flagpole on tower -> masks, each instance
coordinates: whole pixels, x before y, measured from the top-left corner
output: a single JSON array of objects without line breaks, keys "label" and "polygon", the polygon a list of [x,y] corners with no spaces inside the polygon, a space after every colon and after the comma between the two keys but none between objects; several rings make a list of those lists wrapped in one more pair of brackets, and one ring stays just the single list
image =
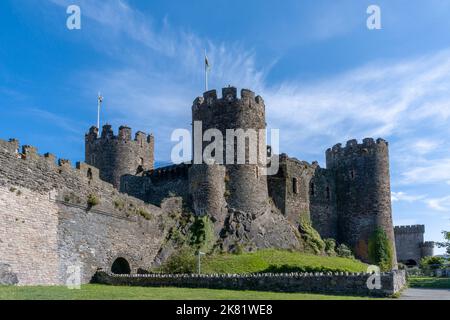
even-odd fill
[{"label": "flagpole on tower", "polygon": [[98,94],[98,108],[97,123],[98,133],[99,135],[100,129],[100,113],[101,105],[103,101],[103,96],[102,98],[100,91]]}]

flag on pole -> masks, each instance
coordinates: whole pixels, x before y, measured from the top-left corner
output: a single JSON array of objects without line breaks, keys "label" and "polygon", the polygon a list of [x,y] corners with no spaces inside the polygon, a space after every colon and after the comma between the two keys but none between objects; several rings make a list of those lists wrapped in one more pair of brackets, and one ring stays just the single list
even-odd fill
[{"label": "flag on pole", "polygon": [[206,48],[205,51],[205,92],[208,91],[208,71],[210,70],[210,66],[208,58],[206,52]]},{"label": "flag on pole", "polygon": [[210,70],[210,66],[208,58],[206,54],[206,51],[205,53],[205,70],[208,71]]}]

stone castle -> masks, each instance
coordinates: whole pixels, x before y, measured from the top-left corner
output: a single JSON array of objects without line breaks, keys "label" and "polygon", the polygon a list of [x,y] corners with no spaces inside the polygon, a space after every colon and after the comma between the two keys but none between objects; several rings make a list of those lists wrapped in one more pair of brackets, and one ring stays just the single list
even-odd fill
[{"label": "stone castle", "polygon": [[[98,269],[111,270],[121,273],[142,271],[161,263],[177,249],[173,231],[186,232],[181,225],[180,216],[187,211],[198,217],[208,217],[212,223],[214,232],[214,247],[224,251],[235,251],[238,247],[248,251],[270,247],[302,250],[304,245],[299,230],[301,221],[309,221],[323,238],[331,238],[350,247],[358,259],[368,262],[368,238],[379,228],[383,229],[395,250],[394,230],[392,220],[388,144],[385,140],[366,138],[361,144],[354,140],[348,141],[345,146],[338,144],[326,151],[326,168],[321,168],[317,162],[310,163],[292,158],[284,154],[279,155],[279,169],[276,175],[264,175],[263,164],[198,164],[186,163],[154,169],[154,137],[141,132],[136,133],[133,140],[131,128],[122,126],[116,136],[110,125],[104,125],[100,134],[98,128],[91,127],[85,137],[85,163],[77,163],[74,169],[68,160],[58,160],[51,154],[39,155],[35,147],[23,146],[20,153],[18,140],[0,141],[0,273],[21,284],[64,284],[78,267],[83,282],[88,282]],[[266,129],[265,106],[263,99],[246,89],[238,96],[236,88],[229,87],[222,90],[222,98],[214,90],[206,92],[194,101],[192,108],[192,122],[202,121],[202,131],[215,127],[224,134],[226,129]],[[269,158],[275,157],[265,145],[257,147],[269,153]],[[393,265],[397,266],[394,253]]]}]

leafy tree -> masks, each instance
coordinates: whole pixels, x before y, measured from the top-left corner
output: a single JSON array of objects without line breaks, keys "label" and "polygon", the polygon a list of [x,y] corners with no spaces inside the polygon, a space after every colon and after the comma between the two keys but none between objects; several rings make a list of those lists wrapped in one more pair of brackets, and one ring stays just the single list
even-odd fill
[{"label": "leafy tree", "polygon": [[435,269],[439,269],[445,263],[445,259],[441,258],[443,257],[438,257],[435,256],[431,257],[425,257],[421,259],[420,264],[421,268],[428,269],[426,268]]},{"label": "leafy tree", "polygon": [[379,266],[382,271],[388,271],[392,269],[393,254],[393,250],[392,245],[387,236],[385,232],[382,228],[377,228],[369,239],[369,243],[368,248],[369,259],[371,263]]},{"label": "leafy tree", "polygon": [[450,254],[450,231],[442,231],[442,233],[444,237],[445,242],[440,242],[436,243],[438,247],[442,248],[446,248],[447,255],[448,254]]}]

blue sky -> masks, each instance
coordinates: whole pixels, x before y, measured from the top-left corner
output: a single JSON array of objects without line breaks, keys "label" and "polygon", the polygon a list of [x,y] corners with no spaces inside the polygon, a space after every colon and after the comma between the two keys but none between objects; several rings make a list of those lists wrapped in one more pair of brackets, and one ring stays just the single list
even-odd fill
[{"label": "blue sky", "polygon": [[[156,157],[158,161],[169,161],[171,148],[170,135],[175,128],[189,128],[192,101],[203,92],[203,49],[207,49],[212,66],[210,86],[218,89],[229,84],[256,91],[266,101],[268,127],[281,129],[281,150],[292,156],[309,161],[317,160],[324,166],[324,152],[328,147],[352,138],[382,137],[390,142],[394,220],[396,224],[425,224],[427,240],[441,240],[440,230],[450,229],[450,34],[450,3],[444,0],[414,1],[366,1],[362,0],[324,1],[227,1],[128,1],[2,0],[0,7],[0,139],[17,138],[23,143],[37,146],[41,153],[50,152],[74,162],[84,158],[84,132],[96,122],[96,93],[101,90],[105,98],[102,119],[116,127],[125,123],[134,129],[154,133],[156,140]],[[82,11],[82,29],[70,31],[66,27],[66,9],[69,4],[78,4]],[[382,29],[369,31],[366,26],[366,9],[372,3],[381,7]]]}]

